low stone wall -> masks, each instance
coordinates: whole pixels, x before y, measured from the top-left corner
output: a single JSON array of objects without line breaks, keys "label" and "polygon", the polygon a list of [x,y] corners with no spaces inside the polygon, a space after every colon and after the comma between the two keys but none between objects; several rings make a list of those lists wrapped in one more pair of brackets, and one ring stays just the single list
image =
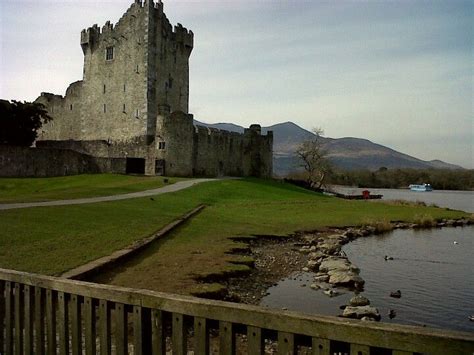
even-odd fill
[{"label": "low stone wall", "polygon": [[47,177],[73,175],[89,173],[125,173],[126,169],[126,160],[121,158],[99,158],[84,154],[75,151],[64,149],[32,148],[8,146],[0,146],[0,177]]}]

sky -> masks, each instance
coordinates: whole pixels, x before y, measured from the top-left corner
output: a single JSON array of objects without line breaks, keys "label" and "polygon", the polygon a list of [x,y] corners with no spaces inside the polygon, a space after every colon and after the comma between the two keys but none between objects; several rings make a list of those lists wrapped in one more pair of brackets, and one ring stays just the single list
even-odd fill
[{"label": "sky", "polygon": [[[474,0],[433,1],[403,0],[381,1],[228,0],[220,1],[164,0],[164,10],[172,24],[180,23],[195,33],[194,49],[190,59],[190,111],[198,120],[209,123],[230,122],[245,126],[256,122],[264,126],[291,121],[309,130],[320,126],[328,137],[353,137],[364,138],[424,160],[439,159],[474,169],[474,67],[473,31],[474,15]],[[133,0],[100,1],[82,0],[0,0],[0,99],[33,100],[42,92],[50,92],[63,95],[70,82],[82,79],[83,54],[79,42],[81,30],[96,23],[102,26],[108,19],[115,24]]]}]

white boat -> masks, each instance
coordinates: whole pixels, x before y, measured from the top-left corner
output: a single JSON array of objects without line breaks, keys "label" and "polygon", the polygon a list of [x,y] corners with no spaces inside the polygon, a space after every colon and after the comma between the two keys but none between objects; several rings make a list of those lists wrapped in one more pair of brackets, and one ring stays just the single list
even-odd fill
[{"label": "white boat", "polygon": [[412,184],[410,185],[409,186],[410,190],[413,191],[421,192],[432,191],[433,189],[431,185],[429,184]]}]

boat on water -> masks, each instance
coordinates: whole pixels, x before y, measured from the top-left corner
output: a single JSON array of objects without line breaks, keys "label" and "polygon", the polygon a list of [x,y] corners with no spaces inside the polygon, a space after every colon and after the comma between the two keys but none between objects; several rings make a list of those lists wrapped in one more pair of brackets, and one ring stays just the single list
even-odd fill
[{"label": "boat on water", "polygon": [[408,186],[411,191],[423,192],[432,191],[433,189],[431,185],[429,184],[412,184]]}]

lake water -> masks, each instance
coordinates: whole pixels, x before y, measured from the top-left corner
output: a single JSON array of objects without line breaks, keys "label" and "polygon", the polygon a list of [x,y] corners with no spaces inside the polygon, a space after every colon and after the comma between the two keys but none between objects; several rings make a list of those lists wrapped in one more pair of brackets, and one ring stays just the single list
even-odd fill
[{"label": "lake water", "polygon": [[[360,238],[342,247],[352,263],[360,268],[362,278],[366,281],[363,295],[371,300],[372,305],[378,308],[382,316],[382,321],[415,325],[423,325],[472,332],[474,331],[474,322],[469,321],[468,316],[474,314],[474,226],[423,230],[398,230],[382,235]],[[269,295],[263,298],[261,305],[277,308],[282,308],[309,313],[328,315],[337,315],[341,313],[339,306],[347,303],[355,293],[341,289],[341,296],[329,298],[320,290],[315,291],[310,288],[314,274],[301,272],[283,280],[268,290]],[[416,193],[403,190],[375,189],[370,192],[383,194],[389,199],[400,199],[406,194],[414,201],[419,200],[428,203],[435,203],[441,207],[446,207],[474,212],[473,203],[474,194],[470,192],[439,191],[427,193]],[[390,298],[389,293],[399,289],[403,293],[400,299]],[[387,315],[390,309],[396,310],[396,317],[391,321]],[[391,255],[395,260],[385,261],[384,255]]]},{"label": "lake water", "polygon": [[[437,206],[470,212],[474,212],[474,191],[460,191],[440,190],[436,190],[429,192],[416,192],[405,189],[375,189],[370,188],[369,191],[374,195],[379,194],[383,195],[382,200],[395,200],[399,199],[411,201],[422,201],[428,204],[436,204]],[[339,186],[332,186],[333,189],[338,192],[346,194],[362,194],[362,191],[367,189]]]}]

